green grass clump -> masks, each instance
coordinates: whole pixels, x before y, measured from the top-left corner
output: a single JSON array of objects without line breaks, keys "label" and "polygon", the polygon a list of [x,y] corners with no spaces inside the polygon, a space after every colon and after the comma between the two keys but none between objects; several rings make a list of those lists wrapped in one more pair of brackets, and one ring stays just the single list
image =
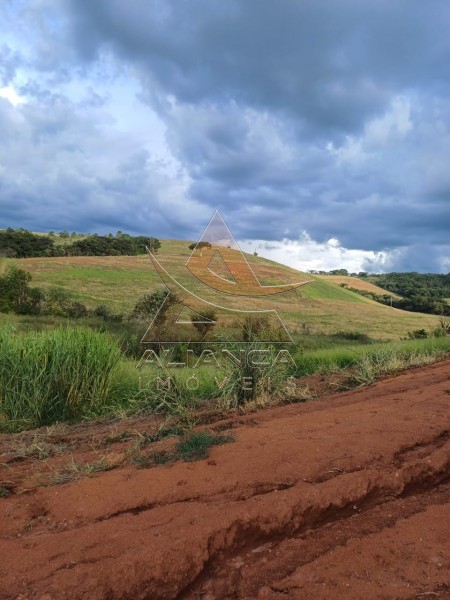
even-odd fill
[{"label": "green grass clump", "polygon": [[132,462],[139,468],[148,468],[154,466],[170,463],[181,460],[191,462],[201,460],[208,456],[210,448],[217,445],[222,445],[234,441],[234,438],[230,436],[219,435],[213,432],[204,430],[196,432],[190,432],[179,440],[171,450],[166,449],[152,452],[148,455],[139,454],[133,457]]},{"label": "green grass clump", "polygon": [[46,331],[17,334],[12,327],[0,328],[0,426],[4,429],[17,430],[48,425],[56,422],[93,416],[104,413],[118,391],[120,365],[122,355],[116,342],[109,335],[82,328],[66,327]]},{"label": "green grass clump", "polygon": [[207,431],[201,431],[197,432],[192,432],[178,442],[175,446],[176,455],[179,459],[187,461],[196,461],[207,457],[210,448],[216,445],[221,445],[233,441],[232,436],[223,436]]},{"label": "green grass clump", "polygon": [[0,486],[0,498],[4,497],[8,497],[12,493],[10,489],[8,487],[4,486]]},{"label": "green grass clump", "polygon": [[[227,349],[240,360],[236,362],[228,361],[222,365],[223,369],[222,381],[218,393],[225,408],[234,408],[258,400],[260,404],[265,404],[268,398],[274,398],[286,393],[287,382],[292,370],[292,364],[288,364],[276,359],[282,347],[276,347],[272,345],[264,345],[257,341],[253,341],[246,343],[227,343]],[[253,353],[257,353],[262,350],[265,354],[251,358]]]}]

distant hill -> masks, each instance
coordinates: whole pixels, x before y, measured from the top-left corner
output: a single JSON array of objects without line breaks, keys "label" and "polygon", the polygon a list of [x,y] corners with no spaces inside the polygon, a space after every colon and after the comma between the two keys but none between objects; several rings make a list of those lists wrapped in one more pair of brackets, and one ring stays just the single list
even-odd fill
[{"label": "distant hill", "polygon": [[[268,304],[267,298],[253,300],[255,308],[275,308],[293,333],[301,333],[308,330],[332,333],[339,331],[354,331],[363,332],[377,339],[388,339],[404,337],[408,331],[423,328],[430,329],[437,325],[437,316],[410,313],[379,304],[352,291],[342,288],[332,278],[307,274],[264,258],[246,254],[245,256],[263,285],[290,283],[312,278],[314,283],[284,295],[279,295]],[[58,286],[71,292],[74,298],[92,308],[104,303],[116,312],[129,311],[141,295],[157,288],[162,284],[147,255],[132,256],[98,256],[50,257],[15,259],[0,259],[0,273],[9,263],[32,273],[32,285],[45,287]],[[166,269],[183,284],[188,281],[185,263],[190,254],[190,241],[170,240],[161,240],[161,247],[157,255]],[[228,296],[227,301],[230,307],[241,308],[242,298]],[[352,285],[369,285],[356,278],[349,277]]]},{"label": "distant hill", "polygon": [[389,294],[394,298],[400,298],[401,296],[385,289],[373,283],[370,279],[350,276],[335,275],[337,276],[328,275],[326,276],[319,276],[320,278],[338,285],[342,285],[362,291],[371,292],[378,295]]}]

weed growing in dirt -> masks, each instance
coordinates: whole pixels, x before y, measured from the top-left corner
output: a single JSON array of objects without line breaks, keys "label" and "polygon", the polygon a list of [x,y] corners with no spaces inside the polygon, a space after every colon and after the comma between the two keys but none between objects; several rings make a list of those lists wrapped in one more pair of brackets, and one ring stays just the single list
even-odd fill
[{"label": "weed growing in dirt", "polygon": [[113,468],[109,463],[106,457],[102,457],[99,461],[91,463],[78,463],[72,458],[67,465],[66,470],[80,476],[84,475],[88,476],[88,477],[97,472],[102,472],[110,470]]},{"label": "weed growing in dirt", "polygon": [[69,482],[75,479],[74,474],[64,470],[62,471],[56,471],[49,476],[47,482],[47,486],[51,487],[64,484]]},{"label": "weed growing in dirt", "polygon": [[139,468],[147,468],[152,466],[164,464],[181,460],[189,462],[201,460],[207,457],[210,448],[216,445],[222,445],[234,441],[234,437],[220,435],[207,431],[201,431],[197,432],[192,432],[186,435],[177,442],[172,450],[165,450],[153,452],[147,456],[139,455],[135,456],[131,461]]},{"label": "weed growing in dirt", "polygon": [[133,458],[132,463],[139,468],[148,468],[152,466],[161,465],[171,462],[175,460],[173,454],[168,451],[165,450],[157,452],[156,451],[151,453],[147,456],[142,455],[138,455]]},{"label": "weed growing in dirt", "polygon": [[2,485],[1,487],[0,485],[0,498],[3,497],[8,497],[12,493],[10,489],[7,487]]},{"label": "weed growing in dirt", "polygon": [[204,431],[200,431],[198,432],[192,432],[178,442],[175,446],[175,452],[177,457],[182,460],[189,461],[193,461],[200,460],[207,457],[210,448],[216,445],[221,445],[235,440],[230,436],[221,436],[212,432]]},{"label": "weed growing in dirt", "polygon": [[91,463],[84,463],[78,462],[72,457],[62,470],[53,472],[47,480],[47,486],[54,486],[59,485],[82,478],[84,476],[90,477],[97,472],[102,472],[110,470],[115,467],[109,463],[107,458],[103,457],[98,461]]},{"label": "weed growing in dirt", "polygon": [[136,434],[126,431],[124,431],[116,435],[106,436],[101,442],[101,446],[106,446],[118,443],[129,441],[134,438]]}]

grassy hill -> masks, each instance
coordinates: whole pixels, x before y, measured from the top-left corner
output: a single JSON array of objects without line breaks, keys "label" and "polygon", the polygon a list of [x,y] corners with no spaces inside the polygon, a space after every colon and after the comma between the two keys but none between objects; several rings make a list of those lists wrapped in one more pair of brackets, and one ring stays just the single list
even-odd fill
[{"label": "grassy hill", "polygon": [[317,277],[338,285],[344,284],[350,288],[353,288],[362,291],[371,292],[378,295],[383,295],[387,294],[397,299],[402,298],[398,294],[392,293],[381,287],[371,282],[364,278],[353,277],[349,276],[331,275],[322,275]]},{"label": "grassy hill", "polygon": [[[340,331],[363,332],[379,340],[405,337],[408,331],[422,328],[431,329],[437,325],[437,316],[405,312],[382,305],[339,286],[337,279],[349,279],[347,283],[353,287],[367,283],[355,278],[338,278],[309,275],[266,259],[246,254],[247,259],[263,285],[288,283],[311,279],[315,282],[289,294],[275,296],[274,300],[254,299],[253,308],[276,308],[291,332],[301,334],[306,328],[315,332],[332,333]],[[161,282],[148,256],[72,257],[9,259],[0,259],[0,273],[9,263],[32,273],[32,284],[40,287],[59,286],[71,292],[75,298],[92,308],[104,303],[116,312],[125,312],[130,310],[140,296],[155,289]],[[161,240],[162,244],[158,257],[165,268],[180,282],[192,286],[192,282],[185,264],[190,254],[189,241]],[[242,298],[229,296],[224,300],[230,308],[241,308]],[[208,300],[208,293],[200,288],[196,290]]]}]

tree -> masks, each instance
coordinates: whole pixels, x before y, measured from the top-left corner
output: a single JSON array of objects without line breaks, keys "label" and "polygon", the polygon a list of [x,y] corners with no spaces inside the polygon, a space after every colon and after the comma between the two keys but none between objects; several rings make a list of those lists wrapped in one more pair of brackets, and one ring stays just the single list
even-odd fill
[{"label": "tree", "polygon": [[154,292],[141,296],[136,303],[130,315],[130,318],[151,321],[157,316],[155,325],[161,325],[165,320],[166,314],[168,309],[175,304],[179,303],[178,297],[173,293],[168,294],[166,290],[162,289],[157,289]]},{"label": "tree", "polygon": [[64,230],[60,232],[59,235],[62,238],[69,238],[69,235],[68,231]]},{"label": "tree", "polygon": [[3,258],[14,258],[16,255],[17,257],[17,253],[14,249],[10,248],[0,248],[0,257]]},{"label": "tree", "polygon": [[189,245],[189,248],[192,252],[195,248],[199,253],[201,257],[202,256],[202,252],[204,248],[211,248],[211,243],[206,241],[203,241]]},{"label": "tree", "polygon": [[0,312],[20,312],[21,306],[27,304],[29,295],[29,282],[31,281],[31,277],[30,273],[13,266],[9,268],[4,276],[0,277]]},{"label": "tree", "polygon": [[8,249],[15,252],[18,258],[36,257],[52,255],[54,245],[54,241],[50,236],[38,235],[32,233],[24,230],[14,230],[10,228],[0,232],[0,248],[4,250]]},{"label": "tree", "polygon": [[146,245],[152,254],[156,254],[158,250],[161,246],[159,239],[152,237],[148,238],[147,239],[147,243]]}]

